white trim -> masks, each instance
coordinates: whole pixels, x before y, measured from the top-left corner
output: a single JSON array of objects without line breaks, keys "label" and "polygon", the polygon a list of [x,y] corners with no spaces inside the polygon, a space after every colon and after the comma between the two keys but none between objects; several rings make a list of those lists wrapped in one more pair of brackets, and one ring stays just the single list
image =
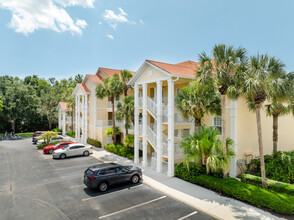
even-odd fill
[{"label": "white trim", "polygon": [[136,84],[141,85],[145,83],[149,84],[150,83],[156,83],[158,81],[166,81],[171,77],[163,77],[165,78],[153,79],[142,82],[139,82]]}]

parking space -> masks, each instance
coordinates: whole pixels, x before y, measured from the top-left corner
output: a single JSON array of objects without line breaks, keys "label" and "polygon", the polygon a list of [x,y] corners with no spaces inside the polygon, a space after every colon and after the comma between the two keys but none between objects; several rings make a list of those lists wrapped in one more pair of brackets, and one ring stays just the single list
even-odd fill
[{"label": "parking space", "polygon": [[[83,184],[83,173],[87,167],[91,166],[100,162],[91,157],[77,157],[60,160],[52,159],[52,155],[45,155],[40,151],[38,151],[27,142],[26,146],[22,146],[23,154],[22,162],[19,163],[13,159],[13,172],[18,173],[20,169],[24,175],[9,177],[8,183],[12,181],[13,189],[9,192],[14,194],[14,200],[10,204],[10,212],[5,212],[6,217],[12,217],[21,216],[20,211],[13,213],[13,209],[17,208],[23,212],[25,217],[19,219],[35,219],[36,215],[40,219],[212,219],[193,208],[156,191],[149,187],[141,183],[135,184],[125,184],[109,188],[109,190],[103,193],[89,189]],[[23,206],[29,209],[35,208],[30,212],[23,210]],[[12,155],[11,148],[7,150],[8,154]],[[16,198],[18,198],[17,203],[14,203]],[[0,208],[3,201],[0,200]],[[2,196],[0,191],[1,198],[7,198]]]}]

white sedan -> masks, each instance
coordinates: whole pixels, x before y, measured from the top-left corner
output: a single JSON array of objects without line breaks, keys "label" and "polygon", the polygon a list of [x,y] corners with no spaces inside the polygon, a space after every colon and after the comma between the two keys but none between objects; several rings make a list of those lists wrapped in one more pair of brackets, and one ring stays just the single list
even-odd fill
[{"label": "white sedan", "polygon": [[76,143],[78,144],[71,144],[67,146],[60,149],[56,150],[52,153],[53,158],[57,158],[64,159],[67,157],[76,156],[84,155],[85,156],[89,156],[90,153],[93,153],[93,147],[91,146],[87,146],[82,144]]},{"label": "white sedan", "polygon": [[[61,135],[56,135],[58,136],[51,137],[49,144],[56,142],[65,141],[69,141],[70,139]],[[41,144],[45,142],[43,139],[41,139],[37,141],[37,145]]]}]

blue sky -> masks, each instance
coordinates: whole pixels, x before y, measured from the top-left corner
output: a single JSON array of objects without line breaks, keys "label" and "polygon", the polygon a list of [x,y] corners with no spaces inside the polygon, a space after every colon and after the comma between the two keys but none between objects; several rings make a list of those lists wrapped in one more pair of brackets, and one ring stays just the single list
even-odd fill
[{"label": "blue sky", "polygon": [[294,71],[293,55],[294,47],[293,41],[294,37],[293,25],[294,21],[294,2],[290,0],[249,0],[245,1],[237,0],[201,0],[68,0],[43,0],[42,4],[37,0],[0,0],[0,75],[10,75],[22,77],[34,74],[47,78],[54,77],[59,79],[79,74],[95,74],[98,67],[137,70],[145,59],[149,59],[171,63],[176,63],[188,60],[197,61],[198,54],[203,51],[210,52],[213,46],[218,43],[224,43],[236,46],[242,46],[247,49],[249,55],[254,55],[258,52],[267,53],[284,61],[288,71]]}]

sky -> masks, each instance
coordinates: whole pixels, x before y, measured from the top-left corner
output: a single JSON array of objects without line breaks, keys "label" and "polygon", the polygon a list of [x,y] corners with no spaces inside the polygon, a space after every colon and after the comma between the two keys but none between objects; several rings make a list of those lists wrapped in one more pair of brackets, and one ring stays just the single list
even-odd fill
[{"label": "sky", "polygon": [[294,71],[294,24],[294,0],[248,0],[244,1],[238,0],[0,0],[0,75],[8,75],[22,77],[33,74],[46,78],[54,77],[58,79],[66,78],[80,74],[95,74],[99,67],[137,71],[146,59],[170,63],[177,63],[189,60],[198,61],[198,54],[205,51],[209,54],[215,44],[223,43],[237,47],[241,46],[246,48],[249,56],[259,53],[266,53],[282,60],[286,65],[287,71]]}]

